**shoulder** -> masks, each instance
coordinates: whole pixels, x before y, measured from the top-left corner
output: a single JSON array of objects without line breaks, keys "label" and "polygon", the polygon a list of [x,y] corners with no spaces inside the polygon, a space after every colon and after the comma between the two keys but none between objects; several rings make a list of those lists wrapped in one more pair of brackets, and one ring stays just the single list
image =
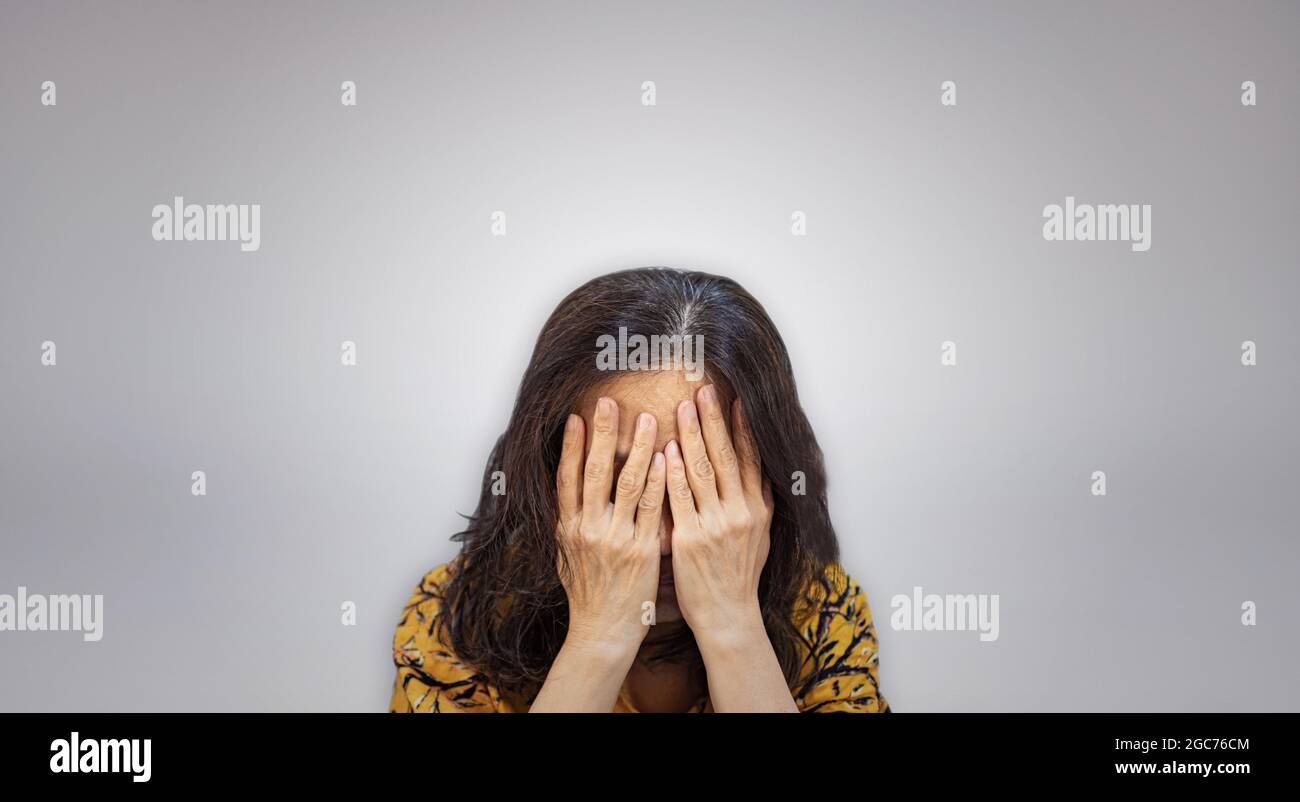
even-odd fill
[{"label": "shoulder", "polygon": [[803,606],[796,612],[796,622],[805,628],[820,629],[841,618],[859,620],[871,624],[871,614],[866,594],[854,577],[846,571],[841,563],[832,560],[805,589],[802,600]]},{"label": "shoulder", "polygon": [[883,712],[889,708],[880,692],[878,673],[878,641],[867,596],[860,583],[837,562],[831,562],[805,590],[802,607],[795,620],[805,647],[803,677],[794,691],[801,710],[820,712]]},{"label": "shoulder", "polygon": [[447,585],[457,572],[458,560],[453,560],[437,565],[424,574],[419,583],[409,598],[405,608],[408,613],[413,610],[420,612],[440,609]]},{"label": "shoulder", "polygon": [[[398,651],[411,651],[414,647],[429,643],[434,634],[432,630],[443,623],[440,618],[447,586],[456,571],[454,560],[434,567],[425,574],[407,600],[395,637],[394,648]],[[418,655],[412,654],[405,656],[412,661],[418,661]]]},{"label": "shoulder", "polygon": [[861,587],[854,578],[839,561],[830,561],[825,567],[820,575],[809,587],[809,593],[815,597],[823,600],[836,601],[848,594],[855,594],[861,591]]},{"label": "shoulder", "polygon": [[423,669],[435,658],[443,660],[454,659],[447,642],[442,611],[447,586],[456,571],[454,561],[441,564],[428,571],[408,598],[394,636],[394,660],[398,667],[410,667],[418,670]]},{"label": "shoulder", "polygon": [[484,679],[470,666],[461,661],[454,651],[447,630],[444,603],[447,587],[458,571],[458,562],[453,560],[434,567],[426,573],[408,599],[394,635],[393,658],[397,673],[391,710],[409,712],[464,712],[495,709],[495,699]]}]

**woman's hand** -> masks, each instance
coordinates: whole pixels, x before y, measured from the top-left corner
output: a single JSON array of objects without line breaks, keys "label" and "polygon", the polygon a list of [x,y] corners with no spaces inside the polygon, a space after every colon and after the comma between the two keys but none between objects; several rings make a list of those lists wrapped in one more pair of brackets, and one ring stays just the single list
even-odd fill
[{"label": "woman's hand", "polygon": [[773,505],[770,487],[762,475],[760,459],[738,398],[731,408],[733,439],[728,436],[724,414],[714,386],[708,385],[697,391],[698,404],[684,400],[677,409],[677,428],[682,445],[670,440],[665,450],[668,494],[673,517],[672,554],[676,597],[683,616],[703,648],[706,641],[721,638],[743,638],[764,632],[758,599],[759,580],[769,551]]},{"label": "woman's hand", "polygon": [[604,396],[598,400],[592,423],[592,445],[584,461],[585,438],[583,418],[571,414],[566,427],[557,478],[559,509],[557,536],[569,559],[566,565],[561,552],[556,566],[569,601],[569,639],[621,654],[628,648],[634,654],[649,630],[645,604],[656,601],[660,558],[659,530],[665,487],[665,458],[653,452],[657,425],[654,416],[643,412],[638,418],[632,447],[616,484],[614,501],[610,503],[614,457],[618,432],[618,405]]},{"label": "woman's hand", "polygon": [[663,454],[652,454],[656,436],[656,420],[646,413],[639,415],[633,445],[618,479],[614,503],[609,503],[618,425],[618,407],[610,398],[597,400],[591,449],[584,461],[585,439],[583,418],[572,414],[567,421],[557,479],[559,514],[556,536],[565,548],[557,557],[557,569],[569,602],[569,626],[566,638],[529,712],[610,712],[649,627],[644,603],[653,604],[657,596],[659,565],[659,529],[664,493],[666,469]]},{"label": "woman's hand", "polygon": [[799,712],[766,632],[758,598],[761,574],[770,548],[770,527],[774,509],[770,484],[763,478],[757,449],[738,399],[731,408],[733,438],[728,437],[723,409],[711,384],[697,392],[698,405],[688,401],[679,404],[677,426],[682,446],[670,441],[666,449],[668,493],[673,517],[672,550],[676,601],[696,640],[705,665],[712,705],[716,712]]}]

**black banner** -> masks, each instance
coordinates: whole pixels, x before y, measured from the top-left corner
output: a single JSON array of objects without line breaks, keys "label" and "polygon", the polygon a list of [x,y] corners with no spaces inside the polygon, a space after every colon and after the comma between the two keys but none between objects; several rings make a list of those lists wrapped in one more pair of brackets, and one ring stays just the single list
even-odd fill
[{"label": "black banner", "polygon": [[602,778],[669,790],[686,781],[769,781],[778,773],[809,789],[835,787],[840,793],[901,783],[929,786],[1055,788],[1238,789],[1262,783],[1288,785],[1295,744],[1292,715],[1232,714],[901,714],[882,716],[451,715],[321,714],[22,714],[5,716],[0,742],[4,781],[36,782],[43,787],[194,790],[210,791],[284,787],[302,791],[355,787],[381,793],[436,793],[453,784],[459,796],[477,783],[493,793],[513,782],[564,782]]}]

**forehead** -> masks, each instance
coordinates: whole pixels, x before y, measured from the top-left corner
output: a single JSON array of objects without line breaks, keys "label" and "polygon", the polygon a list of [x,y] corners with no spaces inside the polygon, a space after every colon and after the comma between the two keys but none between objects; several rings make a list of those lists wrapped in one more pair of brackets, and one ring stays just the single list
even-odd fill
[{"label": "forehead", "polygon": [[[655,451],[662,451],[670,439],[677,439],[676,409],[683,400],[694,400],[696,390],[714,381],[707,377],[692,380],[685,371],[651,371],[624,372],[594,388],[581,399],[575,412],[583,417],[587,424],[587,438],[589,447],[592,433],[590,423],[593,418],[597,399],[604,394],[616,402],[619,411],[617,457],[622,460],[631,449],[637,416],[644,411],[655,417],[657,424]],[[717,389],[724,409],[728,409],[732,396],[722,382],[717,382]]]}]

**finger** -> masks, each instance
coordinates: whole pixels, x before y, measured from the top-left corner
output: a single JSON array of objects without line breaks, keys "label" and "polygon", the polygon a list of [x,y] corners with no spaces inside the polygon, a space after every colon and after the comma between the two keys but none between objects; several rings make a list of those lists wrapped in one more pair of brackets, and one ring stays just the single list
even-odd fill
[{"label": "finger", "polygon": [[747,493],[759,492],[762,479],[761,459],[740,399],[738,397],[733,404],[733,425],[732,429],[739,462],[742,482]]},{"label": "finger", "polygon": [[736,451],[727,430],[726,417],[722,408],[714,385],[708,385],[700,389],[697,395],[697,407],[709,462],[713,468],[720,498],[724,501],[743,502],[743,488]]},{"label": "finger", "polygon": [[630,529],[637,506],[645,489],[647,472],[650,466],[657,429],[657,422],[653,415],[643,412],[638,416],[632,446],[627,459],[620,473],[615,494],[613,521],[619,532]]},{"label": "finger", "polygon": [[657,547],[666,485],[666,462],[663,453],[654,453],[644,490],[638,504],[635,526],[635,538],[647,540],[654,540]]},{"label": "finger", "polygon": [[695,502],[680,449],[674,439],[667,444],[664,452],[666,465],[666,491],[675,526],[683,526],[697,518]]},{"label": "finger", "polygon": [[587,454],[584,468],[582,518],[584,525],[593,525],[602,520],[608,513],[612,474],[612,462],[616,447],[618,415],[617,404],[611,399],[602,396],[597,402],[592,424],[592,440],[590,450]]},{"label": "finger", "polygon": [[557,474],[557,492],[560,518],[562,522],[572,520],[579,515],[581,500],[583,453],[585,445],[584,422],[580,415],[570,414],[565,425],[562,448]]},{"label": "finger", "polygon": [[694,401],[686,400],[679,405],[677,412],[681,454],[686,467],[686,471],[697,507],[701,511],[718,508],[719,503],[713,467],[709,460],[706,448],[703,440],[698,412]]}]

